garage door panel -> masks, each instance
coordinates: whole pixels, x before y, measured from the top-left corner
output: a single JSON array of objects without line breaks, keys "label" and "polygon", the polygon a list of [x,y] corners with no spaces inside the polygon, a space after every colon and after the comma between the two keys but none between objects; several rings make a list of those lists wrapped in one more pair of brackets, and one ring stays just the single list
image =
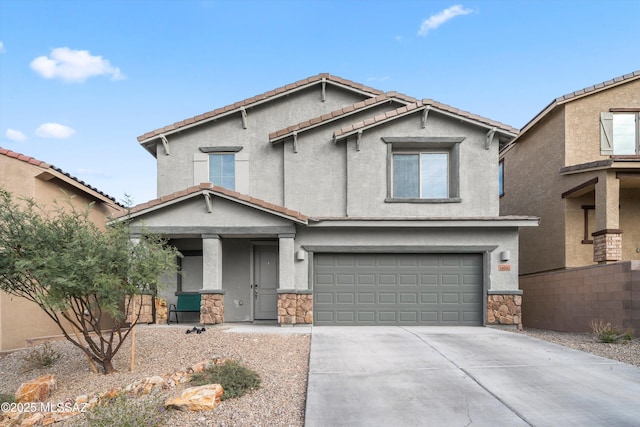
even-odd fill
[{"label": "garage door panel", "polygon": [[357,303],[360,304],[375,304],[375,293],[373,292],[358,292],[357,295]]},{"label": "garage door panel", "polygon": [[378,311],[378,321],[381,322],[396,322],[397,320],[397,312],[395,311]]},{"label": "garage door panel", "polygon": [[438,293],[433,292],[431,293],[426,293],[424,292],[420,294],[420,303],[423,304],[428,304],[432,303],[433,304],[437,304],[438,302]]},{"label": "garage door panel", "polygon": [[402,285],[410,285],[417,286],[418,284],[418,275],[416,274],[400,274],[399,277],[399,284]]},{"label": "garage door panel", "polygon": [[355,300],[355,293],[351,292],[338,292],[336,295],[336,303],[339,304],[354,304]]},{"label": "garage door panel", "polygon": [[318,325],[374,325],[378,324],[467,325],[482,325],[482,254],[315,254],[314,259],[314,323]]},{"label": "garage door panel", "polygon": [[376,312],[374,311],[358,311],[357,314],[358,323],[367,324],[375,324],[376,320]]},{"label": "garage door panel", "polygon": [[416,311],[401,311],[398,318],[400,322],[405,323],[418,323],[418,312]]},{"label": "garage door panel", "polygon": [[418,304],[418,295],[417,293],[409,292],[400,292],[398,296],[398,302],[401,304]]},{"label": "garage door panel", "polygon": [[333,293],[325,292],[316,292],[314,295],[314,302],[320,304],[320,305],[327,304],[334,304],[334,295]]},{"label": "garage door panel", "polygon": [[420,277],[420,286],[437,286],[439,277],[437,274],[421,274]]},{"label": "garage door panel", "polygon": [[397,295],[396,293],[386,292],[379,292],[378,295],[378,303],[381,304],[396,304],[397,300]]},{"label": "garage door panel", "polygon": [[376,281],[376,275],[374,274],[359,274],[357,275],[356,284],[359,286],[366,286],[375,285]]}]

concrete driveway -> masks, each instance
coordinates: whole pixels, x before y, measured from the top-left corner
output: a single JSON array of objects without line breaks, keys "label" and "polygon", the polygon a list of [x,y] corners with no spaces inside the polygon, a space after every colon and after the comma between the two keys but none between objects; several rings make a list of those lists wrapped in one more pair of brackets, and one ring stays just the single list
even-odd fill
[{"label": "concrete driveway", "polygon": [[518,334],[489,328],[451,327],[313,327],[305,427],[352,426],[635,426],[640,425],[640,368],[596,356]]}]

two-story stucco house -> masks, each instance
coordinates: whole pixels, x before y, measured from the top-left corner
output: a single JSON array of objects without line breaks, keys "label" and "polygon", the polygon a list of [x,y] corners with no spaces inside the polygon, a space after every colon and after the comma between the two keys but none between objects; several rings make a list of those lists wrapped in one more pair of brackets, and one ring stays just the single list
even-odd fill
[{"label": "two-story stucco house", "polygon": [[281,324],[312,323],[316,325],[474,325],[505,324],[520,325],[520,292],[518,288],[518,227],[537,226],[538,218],[527,216],[499,217],[498,172],[498,147],[515,139],[517,129],[431,100],[419,100],[393,92],[387,93],[328,74],[320,74],[142,135],[137,140],[157,161],[158,198],[133,208],[131,213],[132,227],[142,227],[164,234],[185,255],[180,261],[183,273],[166,293],[169,303],[175,302],[177,293],[201,293],[201,323],[276,320]]},{"label": "two-story stucco house", "polygon": [[523,229],[520,235],[520,286],[524,293],[523,312],[526,326],[569,331],[588,331],[591,321],[600,319],[622,327],[640,328],[640,308],[637,296],[640,291],[640,71],[636,71],[557,98],[525,125],[519,136],[500,152],[500,164],[504,185],[500,205],[502,215],[516,215],[524,213],[541,217],[541,224],[535,231]]},{"label": "two-story stucco house", "polygon": [[[55,208],[54,202],[58,201],[60,206],[64,207],[67,201],[77,207],[84,208],[93,203],[88,217],[100,227],[104,227],[108,217],[122,213],[125,209],[111,197],[56,167],[38,159],[0,147],[0,188],[10,192],[16,199],[21,198],[32,199],[42,207],[51,209]],[[24,298],[16,297],[0,291],[0,352],[7,351],[26,346],[26,340],[46,336],[59,335],[61,332],[57,325],[34,303]],[[104,327],[110,326],[110,321],[106,321]]]}]

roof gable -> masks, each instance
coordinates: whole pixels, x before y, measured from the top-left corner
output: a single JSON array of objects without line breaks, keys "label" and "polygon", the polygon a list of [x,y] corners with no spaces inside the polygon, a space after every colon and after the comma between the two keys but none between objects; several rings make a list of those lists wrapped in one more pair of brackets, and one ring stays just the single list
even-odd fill
[{"label": "roof gable", "polygon": [[66,172],[59,168],[40,160],[0,147],[0,155],[15,159],[40,168],[44,169],[43,173],[37,176],[44,180],[57,178],[82,191],[94,199],[111,204],[118,208],[123,208],[124,206],[117,202],[114,198]]},{"label": "roof gable", "polygon": [[307,223],[308,217],[300,213],[272,203],[214,185],[210,183],[201,183],[200,185],[191,187],[147,202],[133,207],[127,212],[120,215],[116,219],[121,220],[128,218],[135,218],[140,217],[152,212],[157,211],[186,200],[201,196],[205,199],[205,203],[209,204],[211,200],[207,198],[212,195],[262,211],[273,215],[300,223]]},{"label": "roof gable", "polygon": [[383,104],[389,102],[396,102],[404,105],[417,102],[417,99],[395,92],[388,92],[356,103],[331,112],[288,127],[269,134],[269,140],[272,144],[276,143],[293,134],[314,128],[331,122],[335,120],[341,119],[353,114],[359,113],[366,110]]},{"label": "roof gable", "polygon": [[424,99],[421,101],[417,101],[391,111],[354,123],[335,131],[333,136],[335,141],[345,138],[349,136],[382,124],[420,111],[431,110],[489,129],[493,129],[514,138],[518,133],[518,130],[505,124],[476,115],[430,99]]},{"label": "roof gable", "polygon": [[326,73],[321,73],[298,81],[246,99],[169,125],[146,133],[137,138],[140,143],[143,144],[159,137],[162,135],[167,135],[188,128],[199,125],[218,118],[234,113],[240,112],[244,109],[277,99],[288,94],[316,85],[329,83],[362,94],[372,97],[383,94],[382,91],[336,76]]},{"label": "roof gable", "polygon": [[520,132],[520,137],[538,123],[543,118],[549,114],[558,107],[565,104],[579,99],[583,97],[592,95],[612,88],[624,84],[640,79],[640,70],[632,72],[579,90],[561,96],[556,98],[528,122],[523,127]]}]

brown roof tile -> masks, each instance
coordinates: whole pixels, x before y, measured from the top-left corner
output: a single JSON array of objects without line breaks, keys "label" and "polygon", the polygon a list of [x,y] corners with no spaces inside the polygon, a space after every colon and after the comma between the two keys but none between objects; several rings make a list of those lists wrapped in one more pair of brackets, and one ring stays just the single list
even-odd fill
[{"label": "brown roof tile", "polygon": [[426,106],[432,106],[444,111],[483,123],[490,126],[494,126],[506,131],[517,134],[518,130],[512,127],[499,122],[488,119],[481,116],[464,111],[429,99],[426,99],[421,101],[417,101],[392,111],[387,112],[344,127],[334,132],[334,138],[337,138],[352,131],[378,123],[393,119],[393,118]]},{"label": "brown roof tile", "polygon": [[521,136],[537,123],[541,118],[545,116],[560,105],[570,101],[575,98],[587,95],[608,88],[609,86],[618,84],[622,82],[634,80],[640,78],[640,69],[627,74],[613,78],[607,81],[601,82],[579,90],[558,97],[550,103],[532,119],[524,125],[520,131],[520,136]]},{"label": "brown roof tile", "polygon": [[344,107],[321,116],[317,117],[311,119],[293,126],[270,133],[269,138],[272,143],[278,140],[283,136],[289,135],[294,130],[302,130],[324,121],[340,117],[345,115],[371,106],[380,104],[386,101],[395,99],[402,99],[403,101],[407,101],[408,97],[401,98],[392,94],[396,92],[388,92],[376,96]]},{"label": "brown roof tile", "polygon": [[206,117],[207,119],[221,114],[268,98],[312,83],[321,81],[323,78],[329,81],[337,83],[363,91],[367,92],[374,96],[382,94],[382,91],[348,80],[326,73],[321,74],[297,81],[256,96],[214,110],[161,128],[146,133],[136,138],[141,142],[165,132],[178,129],[192,123],[196,123],[202,120],[202,116]]}]

